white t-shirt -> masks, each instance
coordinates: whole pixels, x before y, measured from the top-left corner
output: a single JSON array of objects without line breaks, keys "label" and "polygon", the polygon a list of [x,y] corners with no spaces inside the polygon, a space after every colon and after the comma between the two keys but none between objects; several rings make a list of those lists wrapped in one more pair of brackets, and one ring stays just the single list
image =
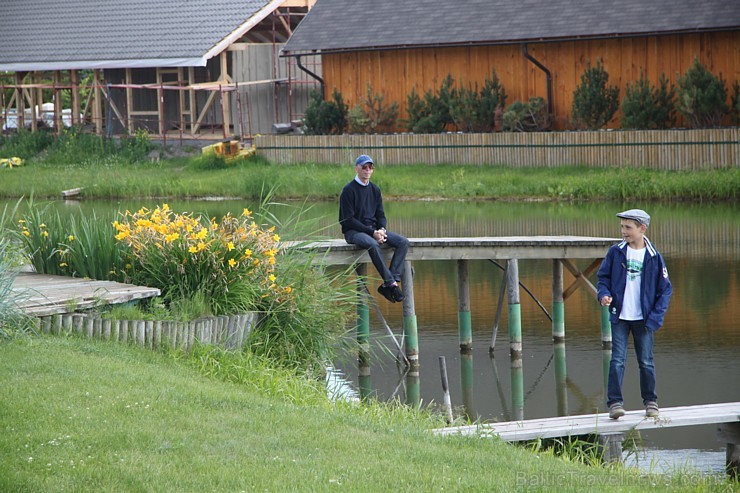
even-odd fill
[{"label": "white t-shirt", "polygon": [[626,284],[621,312],[619,318],[623,320],[640,320],[644,318],[642,311],[640,299],[641,293],[641,282],[643,271],[643,264],[646,248],[637,250],[627,246],[627,273]]}]

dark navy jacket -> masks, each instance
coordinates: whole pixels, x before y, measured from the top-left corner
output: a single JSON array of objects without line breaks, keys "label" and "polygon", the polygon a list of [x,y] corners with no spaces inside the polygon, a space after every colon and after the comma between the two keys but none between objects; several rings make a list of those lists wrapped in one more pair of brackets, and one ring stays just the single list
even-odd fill
[{"label": "dark navy jacket", "polygon": [[[643,271],[641,279],[641,305],[646,327],[652,330],[658,330],[663,324],[664,316],[668,308],[672,291],[672,287],[664,260],[660,254],[650,242],[647,237],[644,237],[647,249],[643,264]],[[617,323],[621,312],[626,285],[627,271],[626,264],[627,241],[623,241],[609,248],[607,255],[598,271],[598,301],[605,296],[612,296],[612,302],[609,307],[610,323]]]}]

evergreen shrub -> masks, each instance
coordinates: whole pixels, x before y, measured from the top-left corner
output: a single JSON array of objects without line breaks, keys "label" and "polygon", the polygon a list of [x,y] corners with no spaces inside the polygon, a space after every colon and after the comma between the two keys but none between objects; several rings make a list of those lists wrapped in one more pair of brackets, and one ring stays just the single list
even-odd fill
[{"label": "evergreen shrub", "polygon": [[306,109],[304,119],[304,133],[311,135],[343,134],[347,126],[347,119],[348,107],[344,102],[341,93],[335,88],[332,95],[332,100],[325,101],[321,92],[316,90],[311,92],[309,103]]},{"label": "evergreen shrub", "polygon": [[660,78],[658,87],[652,87],[648,78],[641,73],[639,80],[626,86],[625,97],[621,105],[622,113],[621,126],[625,129],[666,129],[672,127],[675,117],[676,95],[675,87],[669,83],[663,73]]},{"label": "evergreen shrub", "polygon": [[581,77],[581,82],[574,92],[572,111],[573,121],[578,127],[593,130],[599,129],[611,121],[618,108],[619,102],[619,88],[615,86],[608,86],[609,75],[604,69],[599,59],[595,67],[589,64]]},{"label": "evergreen shrub", "polygon": [[527,102],[516,101],[506,109],[503,115],[503,130],[515,132],[528,132],[543,131],[549,127],[547,108],[547,104],[544,98],[540,97],[533,97]]},{"label": "evergreen shrub", "polygon": [[725,83],[721,76],[717,77],[707,70],[705,66],[695,58],[692,66],[688,69],[684,76],[679,78],[678,85],[678,110],[692,128],[712,128],[719,127],[729,108],[726,102],[727,98],[727,91]]}]

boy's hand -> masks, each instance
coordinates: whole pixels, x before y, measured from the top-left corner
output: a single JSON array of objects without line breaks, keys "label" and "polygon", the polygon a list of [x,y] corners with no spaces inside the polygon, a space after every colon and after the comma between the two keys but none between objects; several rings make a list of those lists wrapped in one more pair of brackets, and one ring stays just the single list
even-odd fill
[{"label": "boy's hand", "polygon": [[601,298],[600,302],[601,306],[608,306],[610,305],[612,301],[612,297],[608,296],[605,295],[605,296]]}]

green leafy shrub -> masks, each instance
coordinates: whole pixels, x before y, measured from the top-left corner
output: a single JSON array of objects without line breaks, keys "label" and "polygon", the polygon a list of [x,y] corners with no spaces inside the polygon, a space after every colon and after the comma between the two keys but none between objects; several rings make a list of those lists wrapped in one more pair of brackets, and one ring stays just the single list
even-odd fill
[{"label": "green leafy shrub", "polygon": [[304,133],[311,135],[343,134],[347,126],[347,119],[348,107],[344,102],[341,93],[335,88],[333,92],[331,101],[325,101],[320,91],[312,91],[309,102],[305,112],[304,121]]},{"label": "green leafy shrub", "polygon": [[548,117],[548,110],[546,102],[542,97],[533,97],[527,102],[515,102],[507,108],[503,115],[503,131],[524,132],[544,131],[549,127]]},{"label": "green leafy shrub", "polygon": [[381,133],[387,133],[392,131],[398,119],[399,109],[398,104],[395,102],[389,105],[386,104],[384,95],[376,94],[373,89],[372,85],[368,82],[366,97],[350,111],[348,116],[350,133],[368,133],[372,134]]},{"label": "green leafy shrub", "polygon": [[456,91],[453,78],[449,74],[441,83],[439,91],[435,92],[430,90],[425,93],[423,99],[419,97],[414,88],[407,99],[407,111],[409,116],[406,125],[408,130],[415,133],[438,133],[444,131],[449,125],[453,125],[454,121],[450,113],[451,100],[456,96]]},{"label": "green leafy shrub", "polygon": [[462,87],[462,81],[458,89],[451,95],[449,112],[454,123],[461,132],[490,132],[494,130],[496,108],[505,106],[506,95],[505,90],[497,76],[494,69],[491,77],[486,79],[479,93],[477,84],[473,87]]},{"label": "green leafy shrub", "polygon": [[10,158],[11,157],[19,157],[25,160],[35,157],[54,143],[54,137],[51,133],[41,130],[33,132],[24,129],[20,129],[19,131],[6,137],[5,135],[0,135],[0,157]]},{"label": "green leafy shrub", "polygon": [[652,87],[648,78],[642,72],[639,80],[626,86],[625,96],[621,106],[622,112],[621,126],[625,129],[668,129],[674,124],[676,95],[674,86],[668,82],[663,73],[659,81],[659,87]]},{"label": "green leafy shrub", "polygon": [[572,115],[574,123],[581,128],[596,130],[601,128],[612,120],[618,108],[619,100],[619,88],[615,86],[607,86],[609,77],[599,60],[594,68],[589,64],[581,78],[581,82],[574,92]]},{"label": "green leafy shrub", "polygon": [[698,59],[694,59],[692,66],[688,69],[684,76],[679,78],[678,85],[678,110],[692,128],[714,128],[720,126],[725,115],[729,109],[726,102],[727,96],[727,91],[725,83],[721,76],[715,77]]},{"label": "green leafy shrub", "polygon": [[740,125],[740,85],[736,80],[733,85],[733,94],[731,98],[731,109],[732,121],[734,125]]}]

